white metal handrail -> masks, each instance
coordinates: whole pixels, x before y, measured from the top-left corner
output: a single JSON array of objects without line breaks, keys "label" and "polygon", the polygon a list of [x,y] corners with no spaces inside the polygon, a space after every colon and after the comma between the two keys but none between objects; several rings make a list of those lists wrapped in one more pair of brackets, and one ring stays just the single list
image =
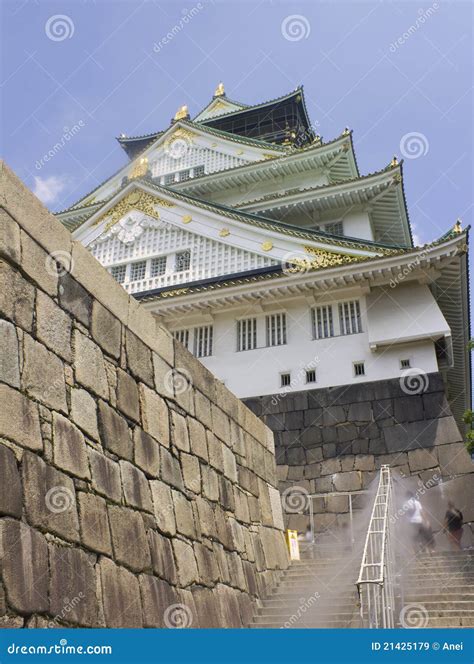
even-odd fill
[{"label": "white metal handrail", "polygon": [[395,595],[394,591],[395,569],[391,522],[390,518],[393,505],[393,488],[390,467],[385,465],[381,467],[379,483],[375,498],[367,533],[357,586],[360,602],[360,611],[363,627],[372,628],[394,628]]}]

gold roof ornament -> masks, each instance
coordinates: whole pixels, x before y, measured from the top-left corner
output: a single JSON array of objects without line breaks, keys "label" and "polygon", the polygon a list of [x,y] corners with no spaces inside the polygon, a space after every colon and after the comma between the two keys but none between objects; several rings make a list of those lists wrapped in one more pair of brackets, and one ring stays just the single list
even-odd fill
[{"label": "gold roof ornament", "polygon": [[350,130],[349,127],[346,126],[344,129],[344,131],[342,133],[343,136],[346,136],[350,134]]},{"label": "gold roof ornament", "polygon": [[187,224],[191,222],[192,220],[192,216],[190,215],[184,215],[182,218],[182,222],[185,224]]},{"label": "gold roof ornament", "polygon": [[220,82],[217,87],[214,93],[214,97],[216,97],[225,96],[225,92],[224,85],[222,82]]},{"label": "gold roof ornament", "polygon": [[273,243],[270,241],[264,241],[261,245],[261,249],[264,251],[270,251],[273,247]]},{"label": "gold roof ornament", "polygon": [[145,176],[148,170],[148,161],[147,157],[143,157],[137,161],[134,165],[132,170],[129,176],[132,179]]},{"label": "gold roof ornament", "polygon": [[390,167],[393,168],[397,167],[399,164],[398,158],[397,155],[394,155],[390,163]]},{"label": "gold roof ornament", "polygon": [[179,107],[175,114],[174,119],[176,121],[182,119],[190,118],[189,117],[188,105],[184,105],[180,107]]},{"label": "gold roof ornament", "polygon": [[462,224],[461,219],[458,218],[453,228],[453,232],[457,234],[463,233],[462,232]]}]

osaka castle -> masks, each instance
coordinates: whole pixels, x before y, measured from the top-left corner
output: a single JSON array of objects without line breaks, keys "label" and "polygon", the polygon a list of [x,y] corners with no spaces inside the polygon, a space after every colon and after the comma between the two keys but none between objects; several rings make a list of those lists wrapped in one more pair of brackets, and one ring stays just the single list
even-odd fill
[{"label": "osaka castle", "polygon": [[[205,107],[192,116],[187,106],[180,106],[168,125],[150,134],[117,138],[128,159],[123,167],[57,217],[126,290],[158,317],[159,321],[237,396],[243,399],[274,431],[282,482],[309,480],[313,491],[360,490],[357,462],[372,470],[376,457],[399,466],[409,475],[436,468],[449,477],[471,471],[469,455],[462,456],[462,414],[470,405],[469,317],[467,267],[468,230],[456,219],[436,220],[436,228],[445,223],[446,233],[420,248],[414,246],[405,196],[402,161],[390,156],[376,173],[360,174],[351,129],[327,140],[314,131],[307,111],[303,87],[272,100],[251,105],[229,98],[221,82]],[[331,484],[333,472],[348,476],[343,488]],[[322,464],[333,462],[334,470],[323,473]]]}]

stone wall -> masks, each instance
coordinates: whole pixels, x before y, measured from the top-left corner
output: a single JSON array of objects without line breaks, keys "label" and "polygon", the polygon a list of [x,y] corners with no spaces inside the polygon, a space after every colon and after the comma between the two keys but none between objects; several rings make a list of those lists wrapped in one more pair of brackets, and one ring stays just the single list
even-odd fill
[{"label": "stone wall", "polygon": [[157,627],[179,625],[198,627],[239,627],[248,623],[256,600],[262,598],[288,564],[279,495],[276,486],[273,433],[158,324],[153,316],[136,303],[15,177],[4,165],[1,172],[0,261],[0,622],[5,626],[58,626]]},{"label": "stone wall", "polygon": [[[369,382],[337,387],[279,394],[246,400],[246,404],[274,431],[277,466],[281,492],[295,485],[312,494],[347,491],[360,491],[368,486],[382,464],[389,464],[405,476],[413,476],[417,483],[443,484],[444,496],[448,497],[450,485],[455,500],[464,509],[467,519],[474,522],[474,506],[468,502],[474,488],[474,465],[467,452],[446,398],[443,377],[438,373],[400,379]],[[315,501],[316,527],[322,530],[333,524],[347,523],[348,499],[341,496]],[[289,525],[303,529],[307,520],[305,516],[291,516]]]}]

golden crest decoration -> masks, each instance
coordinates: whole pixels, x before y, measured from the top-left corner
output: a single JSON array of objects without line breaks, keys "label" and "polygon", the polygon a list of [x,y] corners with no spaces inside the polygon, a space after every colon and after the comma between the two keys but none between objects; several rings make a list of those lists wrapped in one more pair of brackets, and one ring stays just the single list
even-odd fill
[{"label": "golden crest decoration", "polygon": [[156,206],[171,208],[176,205],[139,189],[136,189],[127,195],[108,211],[103,214],[94,222],[93,226],[96,226],[106,219],[108,220],[105,229],[107,231],[121,219],[126,214],[132,209],[140,211],[146,215],[156,219],[160,218],[159,211],[156,210]]}]

